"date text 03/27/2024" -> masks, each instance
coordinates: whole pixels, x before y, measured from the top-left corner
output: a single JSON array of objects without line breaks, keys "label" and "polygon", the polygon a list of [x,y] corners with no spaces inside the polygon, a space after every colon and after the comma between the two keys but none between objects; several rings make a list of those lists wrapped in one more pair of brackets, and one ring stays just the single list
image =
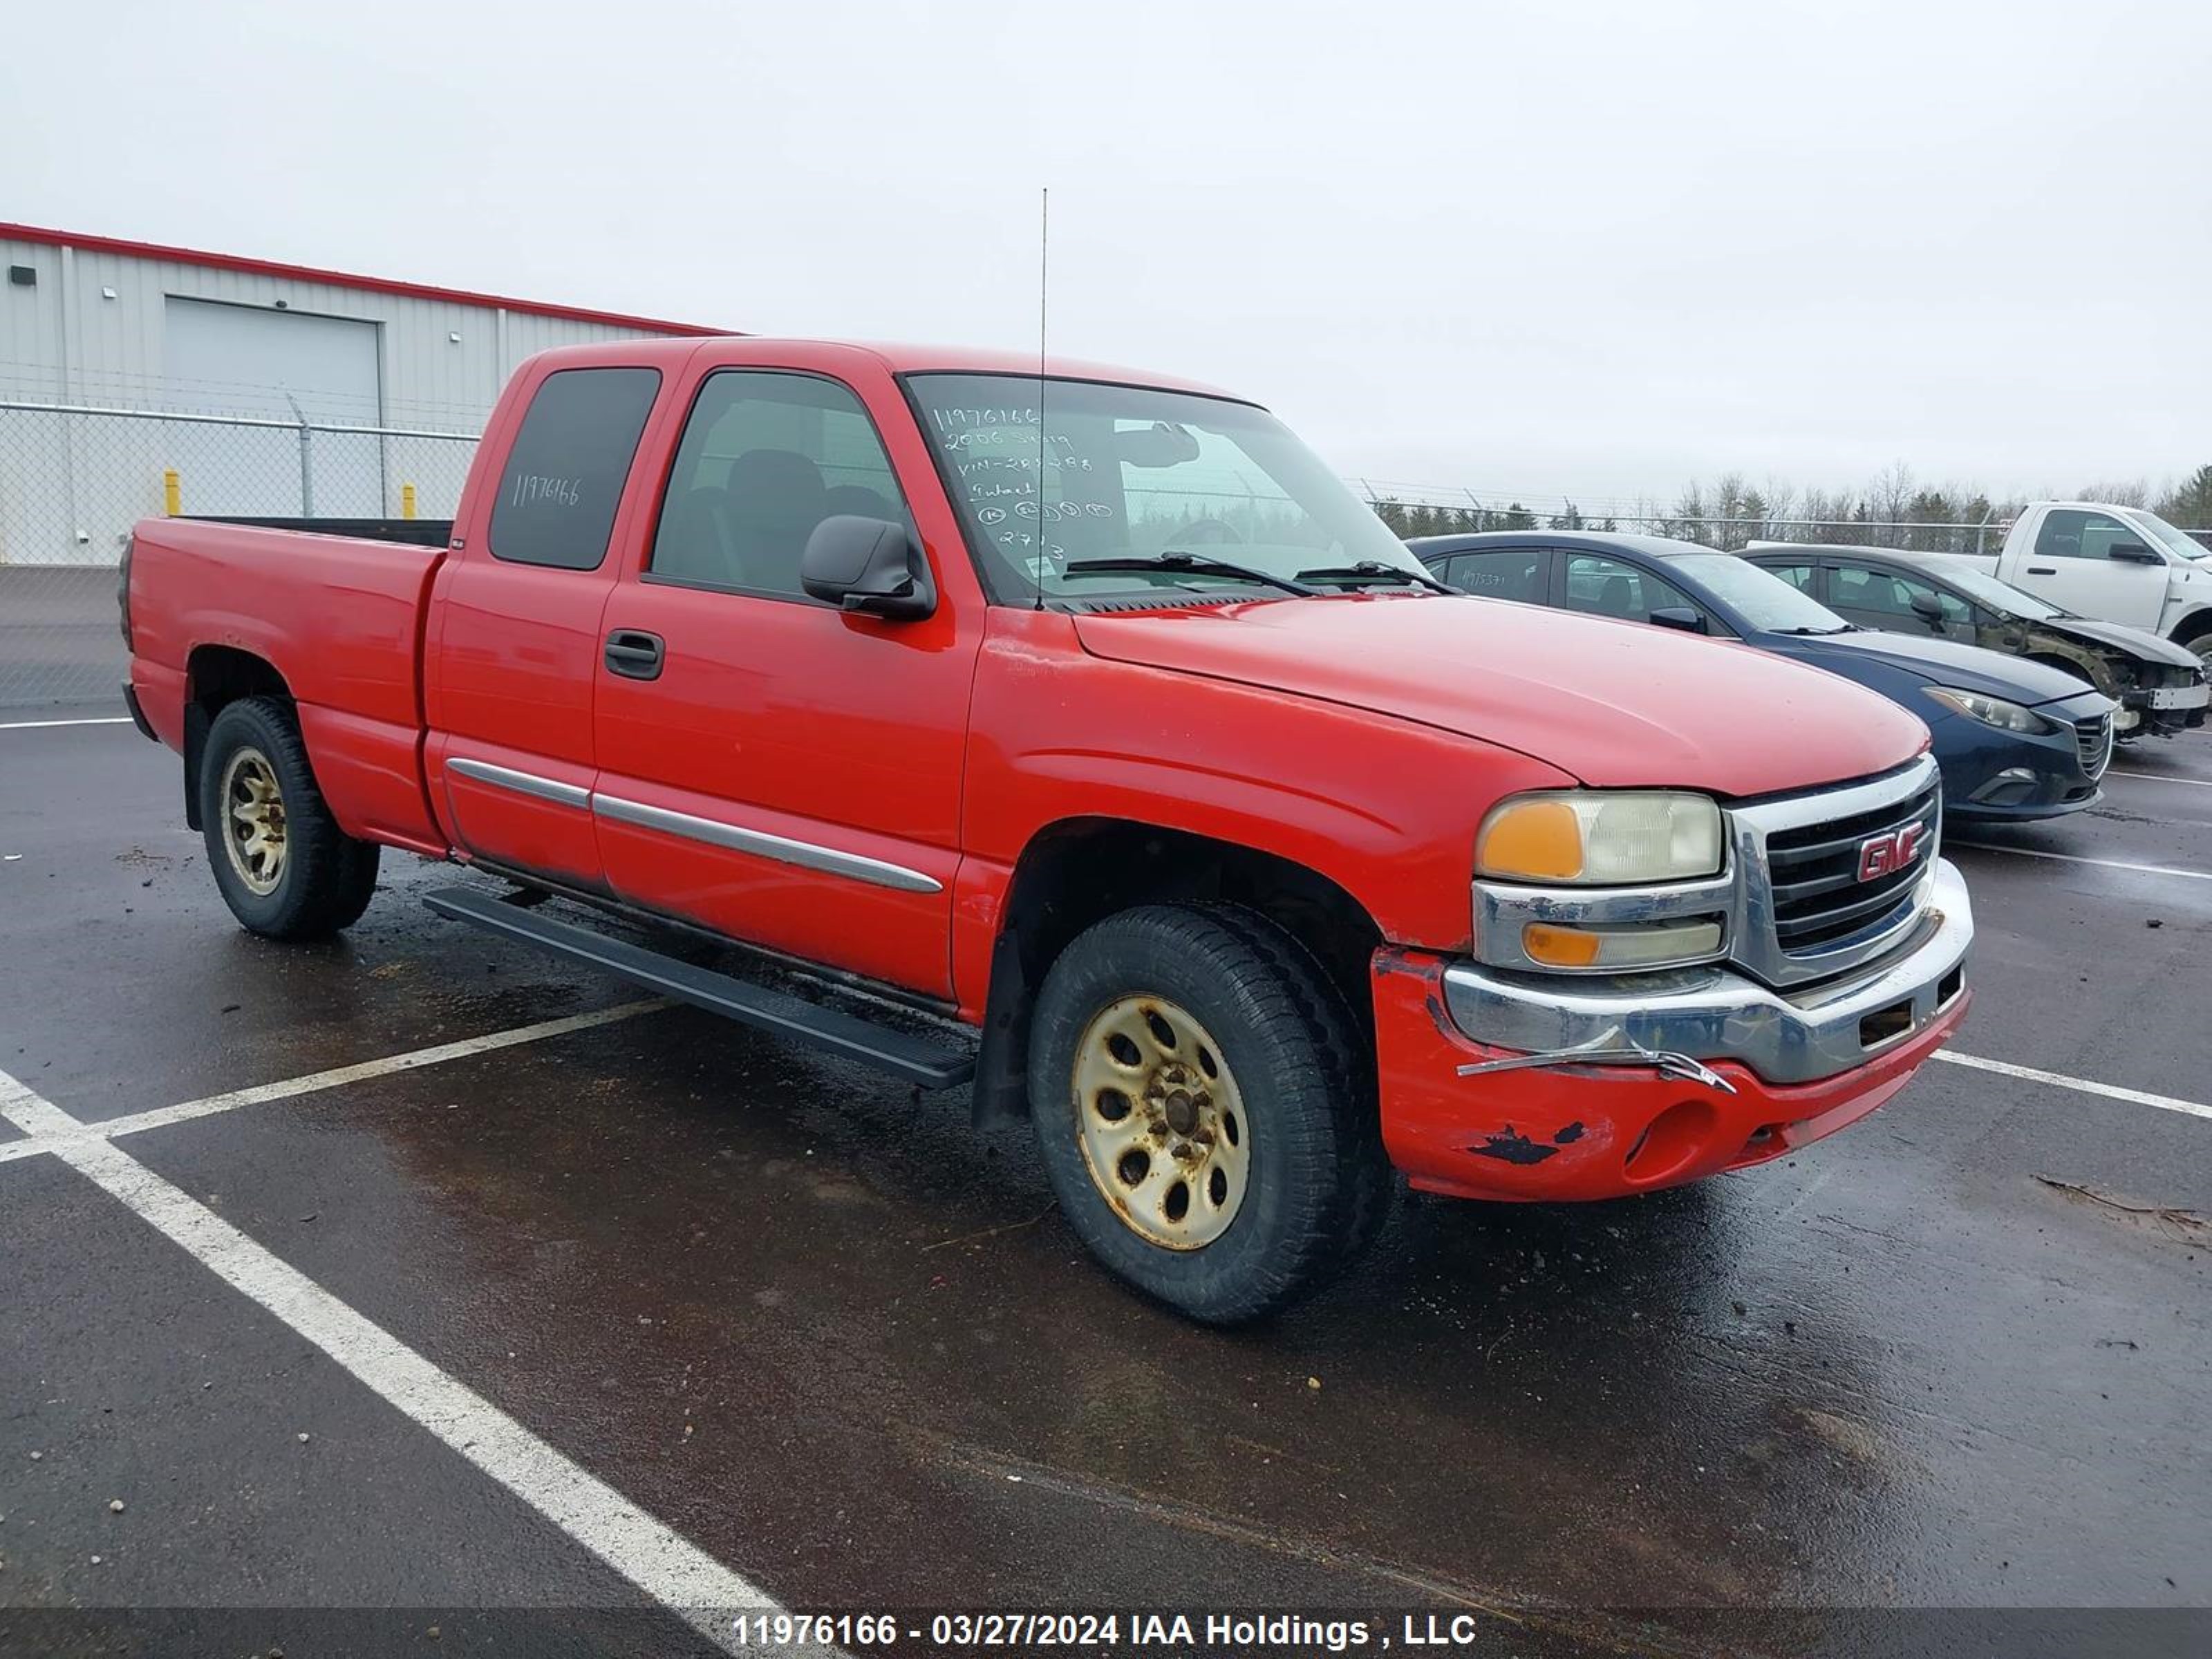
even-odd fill
[{"label": "date text 03/27/2024", "polygon": [[748,1613],[732,1620],[736,1645],[772,1650],[823,1644],[887,1650],[903,1641],[945,1648],[1023,1650],[1039,1647],[1258,1650],[1271,1649],[1344,1652],[1469,1646],[1482,1639],[1484,1623],[1472,1614],[1406,1613],[1394,1632],[1379,1620],[1291,1614],[1194,1614],[1174,1613],[933,1613],[926,1621],[889,1614]]}]

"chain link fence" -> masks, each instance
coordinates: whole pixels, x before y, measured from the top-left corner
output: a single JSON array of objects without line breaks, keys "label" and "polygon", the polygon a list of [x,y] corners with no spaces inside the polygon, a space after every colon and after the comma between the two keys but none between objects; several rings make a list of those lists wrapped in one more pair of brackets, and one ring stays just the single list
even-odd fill
[{"label": "chain link fence", "polygon": [[447,519],[454,515],[476,441],[476,434],[0,400],[0,708],[113,700],[125,657],[117,628],[116,580],[122,545],[137,520],[165,515]]},{"label": "chain link fence", "polygon": [[[123,542],[137,520],[164,515],[448,519],[455,515],[477,441],[475,434],[0,400],[0,709],[113,700],[125,665],[116,614],[116,577]],[[1686,516],[1650,508],[1601,514],[1485,501],[1473,492],[1382,487],[1351,482],[1400,535],[1534,528],[1619,530],[1670,536],[1732,549],[1753,540],[1845,543],[1963,552],[1992,551],[2002,543],[2004,523]]]}]

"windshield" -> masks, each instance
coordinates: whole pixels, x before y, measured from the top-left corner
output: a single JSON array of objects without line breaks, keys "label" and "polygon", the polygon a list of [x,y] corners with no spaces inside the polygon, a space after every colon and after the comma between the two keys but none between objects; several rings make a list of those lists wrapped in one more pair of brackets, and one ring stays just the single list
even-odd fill
[{"label": "windshield", "polygon": [[[1043,433],[1040,428],[1036,378],[933,373],[907,377],[972,544],[986,555],[987,580],[1000,599],[1031,593],[1074,599],[1158,586],[1273,594],[1282,590],[1206,565],[1215,561],[1284,580],[1375,561],[1419,582],[1426,571],[1377,517],[1286,428],[1261,410],[1228,400],[1160,390],[1054,378],[1045,381]],[[1155,568],[1107,572],[1068,568],[1093,560],[1141,561]]]},{"label": "windshield", "polygon": [[2038,621],[2067,614],[2059,607],[1979,571],[1972,569],[1953,570],[1946,567],[1942,575],[1947,584],[2002,613]]},{"label": "windshield", "polygon": [[2156,514],[2140,509],[2126,509],[2125,518],[2147,533],[2154,546],[2161,548],[2173,556],[2193,560],[2205,559],[2212,550]]},{"label": "windshield", "polygon": [[1716,553],[1670,557],[1668,564],[1705,586],[1717,600],[1737,612],[1743,623],[1752,631],[1828,633],[1844,631],[1851,624],[1774,574],[1735,556]]}]

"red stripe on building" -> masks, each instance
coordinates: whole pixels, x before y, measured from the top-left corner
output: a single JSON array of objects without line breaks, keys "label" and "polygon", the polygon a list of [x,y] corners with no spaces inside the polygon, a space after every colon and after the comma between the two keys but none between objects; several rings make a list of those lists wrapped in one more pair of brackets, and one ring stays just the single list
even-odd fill
[{"label": "red stripe on building", "polygon": [[504,309],[523,314],[642,330],[677,336],[715,336],[733,334],[736,331],[336,271],[278,262],[0,222],[0,240],[112,253],[143,259],[168,261],[289,280],[317,283],[406,297]]}]

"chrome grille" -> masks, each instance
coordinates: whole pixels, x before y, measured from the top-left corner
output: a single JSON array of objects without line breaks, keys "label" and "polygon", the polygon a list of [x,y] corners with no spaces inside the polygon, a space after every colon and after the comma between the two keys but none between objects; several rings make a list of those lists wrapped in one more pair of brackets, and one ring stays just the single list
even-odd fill
[{"label": "chrome grille", "polygon": [[2075,727],[2078,751],[2083,770],[2092,781],[2100,779],[2109,764],[2112,757],[2114,734],[2112,715],[2107,714],[2096,719],[2077,722]]},{"label": "chrome grille", "polygon": [[1925,826],[1930,849],[1940,809],[1939,787],[1932,784],[1900,804],[1881,806],[1846,817],[1770,834],[1766,842],[1775,935],[1784,951],[1799,951],[1846,937],[1889,908],[1926,873],[1929,865],[1924,854],[1903,868],[1869,880],[1860,880],[1860,851],[1869,837],[1897,832],[1915,823]]},{"label": "chrome grille", "polygon": [[[1740,966],[1771,985],[1785,988],[1832,977],[1872,962],[1901,941],[1926,912],[1940,842],[1942,805],[1940,781],[1933,759],[1924,757],[1903,769],[1867,781],[1735,807],[1729,815],[1741,884],[1740,926],[1733,930],[1732,957]],[[1893,833],[1917,821],[1929,827],[1914,859],[1904,870],[1859,881],[1861,848],[1871,836]]]}]

